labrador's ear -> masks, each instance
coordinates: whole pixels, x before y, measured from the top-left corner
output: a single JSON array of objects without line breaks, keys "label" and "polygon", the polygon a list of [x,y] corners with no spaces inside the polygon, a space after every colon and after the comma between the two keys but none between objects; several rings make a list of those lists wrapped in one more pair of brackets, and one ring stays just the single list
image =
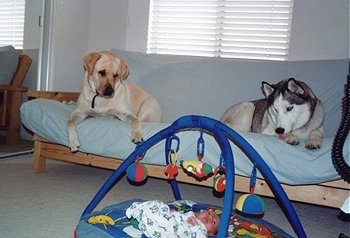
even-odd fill
[{"label": "labrador's ear", "polygon": [[96,52],[94,52],[89,54],[85,56],[84,55],[83,61],[83,65],[84,69],[88,72],[88,75],[92,75],[93,74],[96,62],[101,58],[101,54]]},{"label": "labrador's ear", "polygon": [[120,59],[121,69],[121,76],[123,80],[127,80],[126,79],[129,73],[128,66],[124,60],[122,59]]}]

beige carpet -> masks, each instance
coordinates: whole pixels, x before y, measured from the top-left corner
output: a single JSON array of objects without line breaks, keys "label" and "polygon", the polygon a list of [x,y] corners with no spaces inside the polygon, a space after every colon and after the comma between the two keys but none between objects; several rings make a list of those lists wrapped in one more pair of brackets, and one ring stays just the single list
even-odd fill
[{"label": "beige carpet", "polygon": [[[73,237],[73,233],[82,212],[100,187],[110,175],[112,171],[54,161],[48,161],[46,174],[32,174],[32,156],[21,156],[7,159],[0,159],[0,237],[41,238],[64,238]],[[308,237],[313,238],[336,238],[341,233],[350,234],[349,224],[337,219],[338,209],[294,203],[294,206]],[[173,200],[171,189],[167,182],[156,179],[148,179],[148,182],[141,186],[132,186],[123,178],[108,194],[99,205],[97,209],[132,198],[157,199],[165,201]],[[213,197],[211,188],[181,184],[180,188],[184,199],[189,199],[215,205],[222,205],[222,198]],[[277,204],[273,199],[264,198],[267,206],[264,218],[282,228],[287,232],[293,235],[293,231],[287,220]]]},{"label": "beige carpet", "polygon": [[0,154],[12,153],[16,153],[25,151],[32,150],[34,144],[32,140],[20,140],[20,143],[15,145],[6,145],[5,142],[5,136],[0,136]]}]

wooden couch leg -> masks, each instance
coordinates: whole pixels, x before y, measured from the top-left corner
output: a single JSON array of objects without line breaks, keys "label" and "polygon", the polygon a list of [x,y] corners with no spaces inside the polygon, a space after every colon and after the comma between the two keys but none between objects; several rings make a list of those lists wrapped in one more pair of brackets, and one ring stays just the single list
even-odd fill
[{"label": "wooden couch leg", "polygon": [[7,121],[6,130],[6,144],[9,145],[14,145],[19,143],[20,139],[20,128],[21,124],[20,119],[20,108],[22,100],[22,92],[11,92],[10,95],[10,103],[11,101],[10,108],[10,117],[5,121]]},{"label": "wooden couch leg", "polygon": [[34,173],[45,173],[46,167],[46,158],[42,156],[41,155],[41,142],[39,141],[34,141],[34,154],[33,169]]}]

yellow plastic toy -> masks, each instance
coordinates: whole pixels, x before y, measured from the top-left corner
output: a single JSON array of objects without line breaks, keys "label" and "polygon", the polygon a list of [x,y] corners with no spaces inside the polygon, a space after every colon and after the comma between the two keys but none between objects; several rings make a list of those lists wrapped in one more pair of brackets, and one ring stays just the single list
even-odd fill
[{"label": "yellow plastic toy", "polygon": [[88,219],[88,223],[93,224],[103,224],[104,228],[107,229],[106,225],[112,225],[112,227],[115,223],[115,221],[110,217],[106,214],[107,215],[101,215],[93,216]]},{"label": "yellow plastic toy", "polygon": [[124,216],[115,220],[108,215],[111,211],[103,215],[100,215],[92,216],[88,219],[88,223],[93,224],[101,224],[103,225],[105,229],[107,229],[107,225],[112,226],[114,226],[116,221],[118,221],[122,219],[126,218],[126,216]]}]

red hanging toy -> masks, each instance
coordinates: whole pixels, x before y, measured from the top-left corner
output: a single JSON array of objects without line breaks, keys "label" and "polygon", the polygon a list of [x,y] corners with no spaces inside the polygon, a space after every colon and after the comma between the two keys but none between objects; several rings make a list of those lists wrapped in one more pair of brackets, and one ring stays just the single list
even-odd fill
[{"label": "red hanging toy", "polygon": [[[175,150],[171,150],[169,153],[168,158],[168,164],[165,168],[165,174],[167,175],[169,179],[174,179],[176,175],[177,177],[178,172],[178,168],[176,164],[177,162],[177,154]],[[171,156],[173,154],[174,154],[174,158],[172,161]]]},{"label": "red hanging toy", "polygon": [[133,182],[139,183],[143,181],[147,178],[148,175],[146,167],[142,164],[140,162],[141,158],[138,156],[135,160],[135,162],[129,166],[128,167],[126,171],[126,174],[129,180]]},{"label": "red hanging toy", "polygon": [[218,167],[216,168],[214,172],[213,187],[217,192],[222,192],[225,190],[226,186],[225,171],[225,167],[223,164],[223,158],[221,154],[220,159],[220,163]]}]

